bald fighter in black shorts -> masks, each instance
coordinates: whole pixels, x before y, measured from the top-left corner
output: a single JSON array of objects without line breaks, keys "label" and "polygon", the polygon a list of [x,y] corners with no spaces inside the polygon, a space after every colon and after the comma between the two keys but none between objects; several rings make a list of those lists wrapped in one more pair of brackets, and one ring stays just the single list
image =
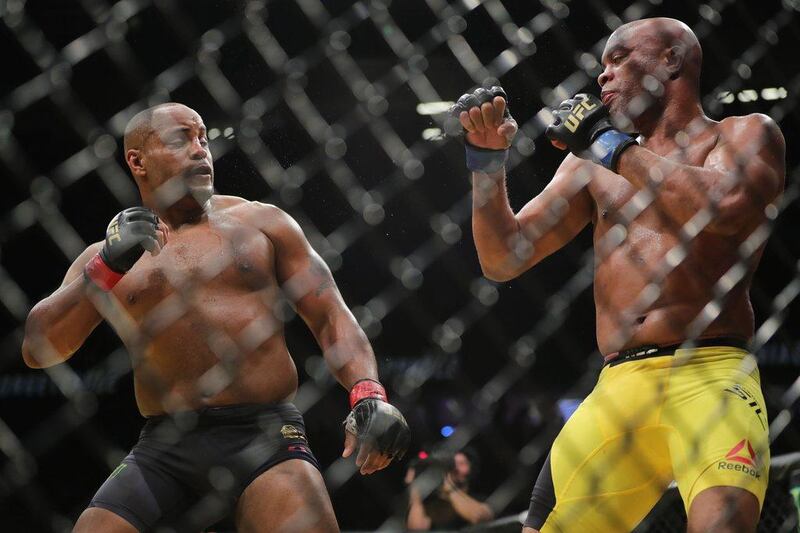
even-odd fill
[{"label": "bald fighter in black shorts", "polygon": [[356,463],[364,475],[380,470],[403,453],[409,439],[408,427],[399,411],[388,403],[369,342],[343,301],[326,265],[309,244],[296,221],[275,206],[214,194],[212,161],[202,117],[188,107],[175,103],[156,106],[134,116],[125,131],[125,158],[141,193],[143,207],[125,209],[109,225],[105,240],[89,246],[70,267],[60,288],[35,306],[28,317],[22,355],[30,367],[43,368],[68,360],[102,319],[108,321],[120,335],[132,357],[137,405],[147,420],[138,443],[101,488],[74,527],[77,532],[144,531],[166,524],[180,530],[199,531],[231,511],[239,531],[338,531],[337,523],[317,464],[307,442],[302,417],[291,403],[299,379],[286,345],[278,307],[283,296],[289,299],[315,336],[334,375],[350,393],[351,412],[346,421],[344,457],[358,449]]}]

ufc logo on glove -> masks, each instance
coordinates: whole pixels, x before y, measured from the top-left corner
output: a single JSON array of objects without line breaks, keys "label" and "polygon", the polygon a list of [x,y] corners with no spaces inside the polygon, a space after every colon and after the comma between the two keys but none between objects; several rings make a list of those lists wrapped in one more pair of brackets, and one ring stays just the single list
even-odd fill
[{"label": "ufc logo on glove", "polygon": [[586,100],[583,101],[570,113],[565,121],[565,126],[569,131],[574,133],[584,118],[584,111],[589,111],[596,108],[598,104]]}]

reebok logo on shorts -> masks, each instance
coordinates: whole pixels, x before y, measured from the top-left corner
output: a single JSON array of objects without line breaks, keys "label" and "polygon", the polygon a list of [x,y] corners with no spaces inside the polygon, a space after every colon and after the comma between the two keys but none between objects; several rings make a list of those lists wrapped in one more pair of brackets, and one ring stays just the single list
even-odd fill
[{"label": "reebok logo on shorts", "polygon": [[731,470],[743,472],[756,478],[760,478],[758,457],[748,439],[742,439],[727,453],[724,460],[718,463],[718,470]]},{"label": "reebok logo on shorts", "polygon": [[734,461],[742,463],[755,468],[756,457],[755,453],[751,445],[747,439],[743,439],[726,454],[726,459],[730,461]]}]

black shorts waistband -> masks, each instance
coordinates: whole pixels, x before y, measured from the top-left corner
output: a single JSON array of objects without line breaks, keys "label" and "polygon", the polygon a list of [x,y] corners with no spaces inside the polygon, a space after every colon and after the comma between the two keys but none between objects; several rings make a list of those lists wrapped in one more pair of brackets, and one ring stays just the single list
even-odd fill
[{"label": "black shorts waistband", "polygon": [[146,426],[154,426],[168,421],[172,421],[179,426],[183,423],[194,426],[216,425],[222,423],[230,423],[254,421],[265,416],[289,417],[301,415],[298,409],[290,402],[261,404],[256,403],[234,404],[219,406],[209,406],[194,410],[182,411],[146,417]]},{"label": "black shorts waistband", "polygon": [[748,349],[748,341],[734,337],[715,337],[713,338],[707,338],[683,341],[684,342],[667,345],[646,345],[615,352],[604,356],[605,361],[604,366],[614,366],[621,363],[634,360],[639,360],[654,357],[674,355],[675,351],[679,349],[687,349],[716,346],[725,346],[743,349]]}]

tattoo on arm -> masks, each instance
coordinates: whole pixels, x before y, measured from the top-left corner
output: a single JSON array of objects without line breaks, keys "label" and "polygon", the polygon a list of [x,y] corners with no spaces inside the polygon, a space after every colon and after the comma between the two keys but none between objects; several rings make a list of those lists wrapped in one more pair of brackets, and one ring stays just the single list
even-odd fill
[{"label": "tattoo on arm", "polygon": [[320,259],[313,259],[310,269],[311,273],[319,277],[323,278],[315,290],[315,295],[318,297],[326,290],[335,286],[334,282],[328,270]]}]

